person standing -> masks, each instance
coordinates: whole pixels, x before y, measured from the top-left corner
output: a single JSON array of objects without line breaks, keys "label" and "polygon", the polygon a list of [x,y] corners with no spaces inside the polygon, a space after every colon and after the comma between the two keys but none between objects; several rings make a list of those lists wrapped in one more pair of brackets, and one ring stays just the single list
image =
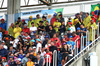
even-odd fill
[{"label": "person standing", "polygon": [[14,33],[14,37],[17,38],[20,34],[20,33],[22,30],[19,26],[18,22],[16,25],[16,29],[15,27],[13,31]]},{"label": "person standing", "polygon": [[29,18],[28,24],[28,28],[32,27],[31,26],[31,23],[35,21],[31,18],[33,17],[31,15]]}]

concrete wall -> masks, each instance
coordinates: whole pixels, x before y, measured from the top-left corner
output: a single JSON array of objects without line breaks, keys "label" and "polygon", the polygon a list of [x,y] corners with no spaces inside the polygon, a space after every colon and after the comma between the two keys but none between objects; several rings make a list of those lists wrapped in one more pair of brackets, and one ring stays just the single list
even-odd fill
[{"label": "concrete wall", "polygon": [[92,47],[90,49],[88,52],[86,52],[82,55],[76,60],[71,64],[68,66],[86,66],[86,64],[84,60],[84,58],[88,57],[89,53],[92,52],[96,52],[96,54],[98,57],[98,66],[100,66],[100,41],[98,42]]}]

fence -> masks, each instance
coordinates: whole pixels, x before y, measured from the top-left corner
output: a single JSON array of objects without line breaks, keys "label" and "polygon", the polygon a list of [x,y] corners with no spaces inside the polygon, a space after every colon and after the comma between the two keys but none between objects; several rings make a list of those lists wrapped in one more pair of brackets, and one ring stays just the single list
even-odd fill
[{"label": "fence", "polygon": [[[94,25],[92,28],[89,33],[89,31],[86,32],[86,36],[81,36],[81,41],[80,46],[81,48],[80,53],[78,48],[75,49],[75,54],[73,58],[68,61],[68,62],[64,64],[64,66],[68,65],[70,62],[78,58],[80,54],[81,55],[84,54],[84,51],[88,51],[91,45],[94,46],[95,42],[100,38],[99,35],[99,22],[97,26],[98,27],[97,30],[97,37],[99,38],[95,39],[95,37],[96,31]],[[78,42],[79,41],[75,40],[75,47],[78,47]],[[92,40],[91,44],[90,42],[90,35],[92,39]]]}]

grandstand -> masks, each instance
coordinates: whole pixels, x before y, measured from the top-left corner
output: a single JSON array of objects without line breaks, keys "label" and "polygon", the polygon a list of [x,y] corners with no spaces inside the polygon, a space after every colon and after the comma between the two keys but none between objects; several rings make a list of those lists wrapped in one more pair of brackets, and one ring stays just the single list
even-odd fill
[{"label": "grandstand", "polygon": [[100,66],[100,51],[99,53],[100,48],[98,47],[100,47],[99,42],[100,44],[100,35],[99,37],[100,32],[99,27],[100,29],[100,1],[98,0],[51,0],[0,0],[0,66]]}]

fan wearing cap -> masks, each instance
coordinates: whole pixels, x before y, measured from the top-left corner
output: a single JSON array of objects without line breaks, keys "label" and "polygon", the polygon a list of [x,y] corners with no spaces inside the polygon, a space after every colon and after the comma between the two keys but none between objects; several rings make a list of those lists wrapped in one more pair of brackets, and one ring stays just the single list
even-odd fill
[{"label": "fan wearing cap", "polygon": [[33,22],[31,23],[32,27],[30,27],[30,34],[32,39],[34,35],[35,32],[36,34],[37,28],[38,27],[34,26],[34,22]]},{"label": "fan wearing cap", "polygon": [[8,64],[6,58],[7,57],[2,57],[2,62],[3,66],[9,65]]},{"label": "fan wearing cap", "polygon": [[1,19],[1,22],[0,27],[5,30],[7,29],[7,24],[6,24],[4,19]]},{"label": "fan wearing cap", "polygon": [[70,35],[70,39],[67,43],[68,47],[71,49],[72,53],[74,52],[75,48],[75,43],[72,39],[74,38],[71,36]]},{"label": "fan wearing cap", "polygon": [[22,30],[23,29],[25,24],[27,24],[25,21],[25,19],[23,19],[21,25]]},{"label": "fan wearing cap", "polygon": [[36,53],[39,51],[41,51],[42,46],[40,42],[40,39],[36,39],[37,46],[36,47]]},{"label": "fan wearing cap", "polygon": [[46,25],[47,20],[48,21],[46,17],[44,16],[42,16],[43,24],[45,27]]},{"label": "fan wearing cap", "polygon": [[20,33],[22,30],[19,26],[18,22],[16,25],[16,26],[13,31],[14,33],[14,37],[17,38],[20,34]]},{"label": "fan wearing cap", "polygon": [[28,23],[28,27],[29,29],[32,25],[30,24],[35,21],[32,19],[34,17],[30,16],[29,19]]},{"label": "fan wearing cap", "polygon": [[32,39],[30,42],[30,43],[32,47],[37,45],[35,45],[35,40]]},{"label": "fan wearing cap", "polygon": [[30,33],[29,31],[31,30],[27,27],[27,24],[24,24],[24,27],[22,31],[24,32],[24,36],[27,31],[28,35],[30,35]]},{"label": "fan wearing cap", "polygon": [[[96,40],[94,38],[95,34],[97,33],[94,34],[94,32],[92,35],[92,26],[95,31],[96,32],[97,28],[97,25],[96,24],[92,19],[90,24],[89,24],[87,29],[89,30],[90,34],[90,41],[92,41]],[[93,38],[93,40],[91,39]],[[93,36],[93,37],[92,37],[92,36]]]},{"label": "fan wearing cap", "polygon": [[[68,22],[72,22],[72,26],[74,26],[74,20],[75,19],[71,18],[71,16],[69,16],[67,22],[68,24]],[[66,25],[67,27],[67,24]]]},{"label": "fan wearing cap", "polygon": [[39,27],[38,28],[38,34],[39,34],[41,30],[43,32],[45,30],[45,26],[43,25],[43,21],[38,22],[40,23]]},{"label": "fan wearing cap", "polygon": [[[69,41],[69,37],[67,36],[67,32],[66,34],[65,32],[64,37],[61,42],[62,42],[62,47],[64,42],[65,43]],[[70,35],[69,34],[69,36],[70,36]]]},{"label": "fan wearing cap", "polygon": [[66,63],[68,58],[68,54],[71,54],[71,50],[70,52],[69,48],[66,43],[63,43],[63,47],[61,51],[62,55],[62,66]]},{"label": "fan wearing cap", "polygon": [[38,27],[39,26],[39,22],[43,20],[41,19],[39,13],[38,15],[37,13],[36,18],[34,22],[34,26]]},{"label": "fan wearing cap", "polygon": [[13,33],[14,28],[14,24],[12,22],[10,26],[8,29],[8,33],[9,35],[14,36],[14,31]]},{"label": "fan wearing cap", "polygon": [[80,27],[81,22],[80,22],[78,18],[77,17],[74,21],[74,24],[77,31],[77,27]]},{"label": "fan wearing cap", "polygon": [[57,18],[53,25],[54,28],[56,32],[57,32],[59,28],[61,25],[60,21],[59,23]]},{"label": "fan wearing cap", "polygon": [[10,35],[8,35],[8,31],[5,31],[4,36],[3,34],[3,39],[4,41],[8,41],[10,37]]},{"label": "fan wearing cap", "polygon": [[71,29],[71,33],[76,31],[74,26],[72,26],[72,22],[68,22],[68,26],[67,29],[69,27]]},{"label": "fan wearing cap", "polygon": [[43,41],[42,47],[46,47],[45,46],[47,43],[49,39],[49,36],[45,36],[44,38],[46,39]]},{"label": "fan wearing cap", "polygon": [[56,12],[51,19],[50,24],[50,25],[54,26],[53,25],[56,20],[57,16]]},{"label": "fan wearing cap", "polygon": [[87,26],[91,21],[91,16],[89,16],[89,13],[86,13],[85,16],[86,16],[83,21],[84,26],[87,27]]},{"label": "fan wearing cap", "polygon": [[21,62],[21,58],[17,58],[16,60],[18,60],[16,62],[17,66],[23,66]]},{"label": "fan wearing cap", "polygon": [[90,14],[92,15],[91,18],[96,24],[97,16],[94,11]]},{"label": "fan wearing cap", "polygon": [[19,16],[18,19],[15,23],[15,27],[17,23],[18,25],[19,23],[19,27],[21,27],[21,18]]}]

